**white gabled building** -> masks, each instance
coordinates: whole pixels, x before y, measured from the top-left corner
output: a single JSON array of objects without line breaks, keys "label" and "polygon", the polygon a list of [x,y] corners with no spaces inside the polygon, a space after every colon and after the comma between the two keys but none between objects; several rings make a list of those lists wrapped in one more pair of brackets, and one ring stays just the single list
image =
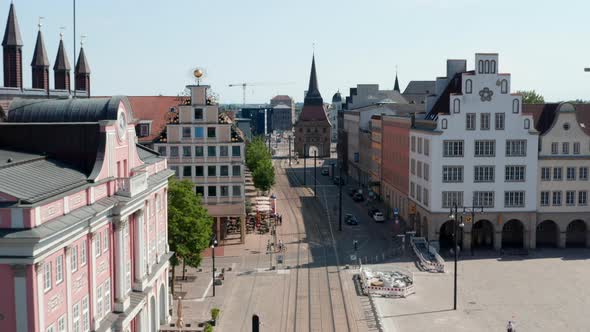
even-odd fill
[{"label": "white gabled building", "polygon": [[475,70],[466,71],[466,60],[447,60],[447,77],[437,78],[435,86],[435,95],[429,97],[427,103],[428,112],[425,120],[415,120],[410,133],[410,175],[409,182],[411,211],[415,211],[412,222],[416,229],[433,241],[439,240],[442,248],[451,246],[453,225],[449,220],[450,208],[456,203],[462,213],[463,207],[482,206],[485,213],[477,213],[473,221],[469,215],[464,216],[465,226],[459,240],[464,250],[477,247],[501,248],[509,246],[527,248],[535,246],[535,236],[537,197],[537,163],[538,133],[535,129],[532,116],[522,114],[520,95],[510,93],[510,74],[498,73],[499,63],[498,54],[476,53],[475,58]]}]

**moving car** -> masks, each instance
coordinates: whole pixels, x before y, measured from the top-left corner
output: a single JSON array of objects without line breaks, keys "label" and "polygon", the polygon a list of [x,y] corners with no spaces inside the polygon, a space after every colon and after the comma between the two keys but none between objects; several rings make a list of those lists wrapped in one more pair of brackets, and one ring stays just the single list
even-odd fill
[{"label": "moving car", "polygon": [[374,213],[372,217],[377,222],[384,222],[385,220],[383,213],[382,213],[379,211],[378,211]]},{"label": "moving car", "polygon": [[358,221],[356,217],[354,215],[350,214],[346,214],[345,219],[345,223],[349,225],[358,225]]},{"label": "moving car", "polygon": [[373,217],[374,214],[381,211],[378,210],[380,209],[374,208],[369,208],[368,213],[369,216],[372,217]]},{"label": "moving car", "polygon": [[360,202],[364,201],[364,197],[361,193],[357,192],[352,196],[352,197],[355,202]]}]

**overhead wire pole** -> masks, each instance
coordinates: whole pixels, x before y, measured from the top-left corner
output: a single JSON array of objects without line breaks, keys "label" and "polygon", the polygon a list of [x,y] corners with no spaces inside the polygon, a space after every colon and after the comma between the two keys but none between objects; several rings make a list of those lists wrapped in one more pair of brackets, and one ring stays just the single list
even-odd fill
[{"label": "overhead wire pole", "polygon": [[[73,44],[74,42],[73,49],[73,59],[74,69],[76,65],[76,0],[73,0]],[[76,82],[75,77],[76,77],[75,73],[75,69],[74,70],[74,84],[73,95],[75,99],[76,97]]]},{"label": "overhead wire pole", "polygon": [[306,184],[306,164],[307,148],[307,144],[304,144],[303,158],[304,164],[304,174],[303,181],[304,187]]},{"label": "overhead wire pole", "polygon": [[339,184],[339,231],[342,231],[342,186],[343,181],[342,174],[342,166],[340,162],[340,160],[338,160],[339,166],[339,177],[340,175]]},{"label": "overhead wire pole", "polygon": [[314,197],[316,197],[317,187],[317,167],[316,163],[317,159],[317,150],[314,150]]},{"label": "overhead wire pole", "polygon": [[288,139],[288,143],[289,149],[288,154],[289,162],[289,166],[291,166],[291,138],[293,137],[289,136]]}]

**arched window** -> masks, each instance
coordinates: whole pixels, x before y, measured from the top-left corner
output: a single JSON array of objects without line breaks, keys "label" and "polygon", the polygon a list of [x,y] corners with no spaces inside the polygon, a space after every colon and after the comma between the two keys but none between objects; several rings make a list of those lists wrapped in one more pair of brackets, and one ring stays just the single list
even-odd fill
[{"label": "arched window", "polygon": [[518,99],[514,99],[513,101],[512,110],[513,113],[517,114],[519,113],[520,103]]},{"label": "arched window", "polygon": [[465,83],[465,93],[467,94],[471,94],[472,92],[472,81],[471,79],[467,79]]},{"label": "arched window", "polygon": [[443,129],[447,129],[447,121],[446,119],[442,119],[441,124],[441,128]]},{"label": "arched window", "polygon": [[453,113],[460,113],[460,100],[458,99],[454,99],[453,104]]},{"label": "arched window", "polygon": [[506,81],[505,79],[501,81],[501,93],[505,94],[508,93],[508,84],[507,79]]},{"label": "arched window", "polygon": [[483,64],[483,60],[479,60],[478,65],[478,73],[483,73],[483,69],[484,65]]},{"label": "arched window", "polygon": [[495,60],[491,60],[491,73],[495,74],[496,72],[496,62]]},{"label": "arched window", "polygon": [[485,73],[489,73],[490,71],[490,65],[489,60],[485,60]]},{"label": "arched window", "polygon": [[529,119],[525,119],[524,122],[524,129],[530,129],[530,121]]}]

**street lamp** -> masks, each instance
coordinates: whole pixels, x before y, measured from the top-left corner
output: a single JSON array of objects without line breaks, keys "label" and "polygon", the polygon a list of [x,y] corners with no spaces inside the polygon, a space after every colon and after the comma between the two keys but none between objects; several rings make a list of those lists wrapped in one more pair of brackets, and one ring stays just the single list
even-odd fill
[{"label": "street lamp", "polygon": [[213,264],[212,273],[212,281],[213,287],[212,289],[213,293],[213,297],[215,297],[215,252],[214,250],[217,244],[216,236],[214,234],[211,240],[212,256],[212,266]]},{"label": "street lamp", "polygon": [[[464,227],[462,214],[458,219],[457,204],[455,203],[453,207],[451,207],[449,219],[453,221],[454,239],[454,248],[453,248],[455,256],[454,259],[454,303],[453,310],[457,310],[457,272],[458,250],[458,227]],[[460,224],[459,222],[460,219]]]}]

